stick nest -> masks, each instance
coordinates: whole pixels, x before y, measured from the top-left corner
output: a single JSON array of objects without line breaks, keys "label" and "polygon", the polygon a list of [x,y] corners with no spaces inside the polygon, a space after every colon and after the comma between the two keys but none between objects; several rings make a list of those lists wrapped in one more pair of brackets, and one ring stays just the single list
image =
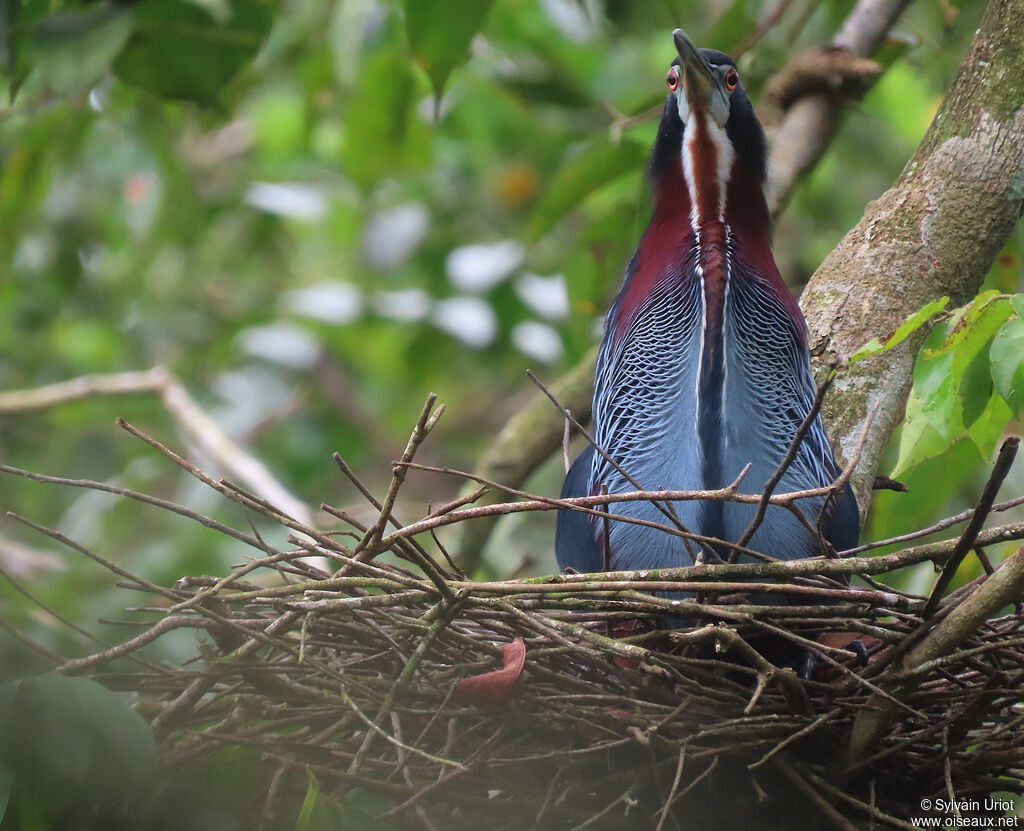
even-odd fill
[{"label": "stick nest", "polygon": [[[981,531],[984,516],[1018,502],[982,505],[935,528],[968,523],[959,536],[874,557],[864,547],[837,557],[791,562],[700,563],[672,570],[544,577],[493,583],[472,582],[436,553],[435,527],[513,510],[550,510],[568,502],[539,498],[469,508],[469,497],[404,527],[393,520],[394,499],[431,420],[422,417],[385,499],[374,502],[380,520],[369,526],[330,508],[347,527],[327,532],[300,524],[239,487],[209,478],[149,438],[141,436],[228,498],[290,529],[291,550],[274,550],[259,536],[163,503],[258,549],[261,556],[223,576],[184,579],[169,587],[156,586],[114,567],[129,586],[160,598],[143,632],[121,646],[64,664],[62,672],[92,675],[112,687],[136,691],[170,768],[197,764],[226,746],[257,750],[267,781],[264,828],[292,794],[303,794],[312,771],[327,805],[341,805],[354,790],[375,794],[379,827],[492,829],[909,827],[923,800],[971,799],[1024,790],[1024,707],[1020,704],[1024,659],[1018,552],[993,572],[945,596],[929,598],[891,589],[878,577],[929,560],[947,573],[958,556],[1024,535],[1018,524]],[[198,629],[202,658],[184,667],[126,662],[159,637],[180,628]],[[809,679],[776,664],[794,663],[810,652],[817,664]],[[651,632],[621,621],[664,621],[668,615],[682,626]],[[858,637],[871,654],[866,662],[844,646]],[[826,645],[821,633],[849,633]],[[160,501],[124,490],[129,498]]]}]

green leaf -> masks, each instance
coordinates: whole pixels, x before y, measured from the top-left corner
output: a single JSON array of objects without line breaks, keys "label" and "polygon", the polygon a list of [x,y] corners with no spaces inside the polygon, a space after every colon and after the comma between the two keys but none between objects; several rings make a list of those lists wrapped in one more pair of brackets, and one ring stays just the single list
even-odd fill
[{"label": "green leaf", "polygon": [[413,70],[405,56],[391,49],[380,49],[368,59],[346,111],[352,115],[346,123],[347,135],[344,154],[347,175],[367,190],[382,178],[395,176],[406,168],[423,165],[430,160],[430,130],[415,113],[415,97],[409,94],[414,85]]},{"label": "green leaf", "polygon": [[[989,340],[961,374],[957,388],[957,395],[961,404],[962,419],[964,426],[969,428],[982,414],[989,403],[993,392],[993,385],[990,371]],[[956,363],[960,357],[958,353],[954,358],[954,375]]]},{"label": "green leaf", "polygon": [[850,356],[849,361],[851,365],[866,358],[889,351],[901,343],[908,337],[922,327],[935,315],[944,310],[949,301],[949,297],[945,296],[929,303],[903,321],[883,343],[877,337],[871,340]]},{"label": "green leaf", "polygon": [[187,0],[144,0],[135,7],[136,30],[113,67],[121,81],[167,98],[190,100],[201,104],[215,106],[221,104],[223,89],[258,52],[272,22],[272,3],[261,0],[230,0],[222,5],[229,11],[220,21],[207,9]]},{"label": "green leaf", "polygon": [[[1005,296],[995,290],[980,294],[970,303],[959,309],[927,338],[915,363],[913,386],[907,405],[906,420],[900,439],[899,457],[893,475],[899,476],[925,459],[943,452],[970,426],[985,413],[989,405],[991,386],[987,373],[989,345],[996,330],[1003,325],[1011,308]],[[936,313],[944,309],[949,299],[944,297],[927,305],[904,321],[884,343],[875,338],[851,357],[850,364],[892,348],[922,326]],[[979,447],[985,446],[988,435],[986,424],[977,427]]]},{"label": "green leaf", "polygon": [[992,378],[996,389],[1010,407],[1017,418],[1024,416],[1024,321],[1018,313],[1003,324],[993,340],[990,351],[990,358]]},{"label": "green leaf", "polygon": [[551,229],[557,221],[596,190],[628,173],[641,170],[648,153],[646,146],[636,141],[626,139],[616,144],[604,136],[591,143],[571,158],[560,168],[528,225],[527,238],[535,240]]},{"label": "green leaf", "polygon": [[952,384],[953,353],[941,353],[929,359],[923,357],[929,348],[933,349],[943,342],[951,328],[947,322],[929,335],[914,367],[913,386],[907,403],[905,420],[900,439],[899,457],[892,476],[897,477],[909,468],[946,449],[963,430],[959,402]]},{"label": "green leaf", "polygon": [[1011,410],[1002,397],[997,394],[993,394],[980,414],[970,425],[967,429],[967,435],[985,460],[989,460],[1001,438],[1012,415]]},{"label": "green leaf", "polygon": [[35,68],[26,84],[26,88],[46,87],[62,94],[86,91],[103,75],[124,46],[132,30],[133,21],[132,10],[107,2],[85,10],[66,11],[48,15],[37,23],[26,40],[26,47]]},{"label": "green leaf", "polygon": [[307,790],[295,826],[295,831],[334,831],[336,826],[322,800],[319,782],[312,769],[307,767]]},{"label": "green leaf", "polygon": [[413,57],[428,75],[437,98],[441,97],[446,82],[452,70],[463,63],[468,57],[470,43],[485,22],[494,0],[477,0],[467,3],[456,0],[403,0],[407,36]]},{"label": "green leaf", "polygon": [[[589,107],[594,104],[593,97],[571,75],[555,73],[538,78],[515,76],[502,77],[495,82],[512,95],[521,97],[534,104],[545,104],[574,109]],[[658,100],[664,99],[659,95]]]},{"label": "green leaf", "polygon": [[892,478],[899,478],[903,473],[921,462],[944,451],[949,445],[948,440],[933,428],[926,417],[921,413],[919,403],[915,405],[913,393],[908,401],[907,410],[901,431],[898,460],[891,474]]},{"label": "green leaf", "polygon": [[989,341],[1012,311],[1006,297],[999,292],[993,290],[984,292],[958,311],[951,320],[951,329],[941,346],[923,352],[924,357],[930,358],[942,353],[954,350],[958,351],[958,356],[965,368]]},{"label": "green leaf", "polygon": [[921,400],[921,411],[934,429],[951,441],[963,430],[953,376],[954,353],[934,353],[934,357],[926,357],[934,346],[949,336],[950,325],[948,321],[930,334],[914,367],[913,380],[913,391]]}]

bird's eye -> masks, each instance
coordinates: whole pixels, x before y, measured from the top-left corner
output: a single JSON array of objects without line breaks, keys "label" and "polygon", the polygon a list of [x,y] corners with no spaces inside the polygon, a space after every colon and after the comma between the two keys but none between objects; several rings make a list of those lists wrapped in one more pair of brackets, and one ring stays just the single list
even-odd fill
[{"label": "bird's eye", "polygon": [[679,83],[679,74],[676,66],[669,69],[666,78],[666,82],[668,87],[671,91],[675,91],[678,87]]},{"label": "bird's eye", "polygon": [[725,83],[726,87],[730,92],[735,90],[739,84],[739,76],[737,71],[734,67],[730,67],[725,77]]}]

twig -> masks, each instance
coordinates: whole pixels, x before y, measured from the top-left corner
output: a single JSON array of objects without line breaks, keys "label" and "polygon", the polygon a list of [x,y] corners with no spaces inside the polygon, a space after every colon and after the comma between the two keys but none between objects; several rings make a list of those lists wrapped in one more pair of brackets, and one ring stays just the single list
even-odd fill
[{"label": "twig", "polygon": [[465,771],[465,767],[462,763],[429,754],[416,747],[403,743],[383,729],[380,725],[380,719],[372,720],[364,714],[348,693],[343,685],[340,689],[340,693],[345,704],[349,706],[359,719],[375,734],[380,736],[397,747],[407,752],[421,757],[436,764],[446,767],[451,767]]},{"label": "twig", "polygon": [[729,50],[728,54],[736,60],[758,43],[769,31],[777,25],[788,9],[793,0],[780,0],[771,14],[753,28],[742,40]]},{"label": "twig", "polygon": [[[913,831],[919,827],[895,817],[880,810],[875,806],[861,801],[851,796],[820,777],[808,771],[804,774],[814,785],[841,800],[896,828],[906,831]],[[856,831],[856,826],[849,826]]]},{"label": "twig", "polygon": [[[799,180],[816,165],[834,136],[841,111],[827,95],[818,94],[802,98],[791,105],[781,123],[772,133],[772,165],[769,171],[768,204],[773,217],[781,211]],[[875,50],[911,0],[859,0],[831,42],[834,47],[844,49],[857,56],[869,57]]]},{"label": "twig", "polygon": [[[603,507],[602,528],[602,570],[609,573],[612,569],[611,562],[610,526],[609,525],[609,507],[607,504]],[[600,490],[601,494],[607,496],[608,494],[608,489],[606,484],[602,483]]]},{"label": "twig", "polygon": [[757,761],[747,765],[748,769],[753,770],[763,765],[774,757],[789,745],[808,735],[842,712],[838,709],[833,709],[824,713],[809,724],[787,737],[777,744]]},{"label": "twig", "polygon": [[855,825],[844,817],[816,790],[811,786],[809,782],[786,761],[780,759],[775,762],[778,768],[811,802],[834,826],[845,831],[858,831]]},{"label": "twig", "polygon": [[[397,547],[402,556],[419,566],[447,600],[451,600],[452,596],[444,575],[433,559],[415,539],[410,537],[398,541]],[[396,528],[402,528],[392,511],[385,512],[385,505],[377,500],[359,479],[338,453],[334,453],[333,457],[338,465],[362,494],[379,512],[378,523],[382,518],[385,524],[390,523]],[[363,536],[353,553],[357,562],[364,562],[370,559],[360,557],[360,546],[373,534],[375,526],[367,529],[343,512],[322,503],[321,507],[328,512],[345,520],[362,532]],[[409,462],[395,467],[395,477],[400,467],[403,471]],[[344,574],[351,566],[344,566],[338,574]]]},{"label": "twig", "polygon": [[0,463],[0,472],[20,476],[40,483],[53,484],[90,489],[125,497],[170,511],[194,520],[205,527],[211,528],[255,548],[262,550],[262,546],[256,538],[175,503],[125,488],[117,487],[101,482],[84,479],[72,479],[35,473]]},{"label": "twig", "polygon": [[[285,526],[316,541],[328,550],[347,552],[346,548],[309,525],[295,518],[261,497],[253,497],[244,493],[222,481],[216,481],[175,452],[121,418],[115,420],[120,427],[158,451],[197,479],[223,495],[243,506],[252,509]],[[257,541],[256,547],[263,548]]]},{"label": "twig", "polygon": [[[437,611],[436,617],[427,633],[423,637],[388,691],[373,722],[378,728],[390,713],[398,694],[413,675],[433,642],[446,627],[465,597],[463,592],[452,602],[444,602],[440,607],[435,607]],[[348,774],[356,774],[364,757],[369,750],[375,732],[371,730],[367,734],[348,767]]]},{"label": "twig", "polygon": [[[896,536],[864,544],[842,552],[842,556],[851,556],[879,548],[910,541],[936,533],[963,522],[970,520],[974,515],[975,509],[971,508],[921,529]],[[990,513],[1002,512],[1024,504],[1024,495],[992,505]]]},{"label": "twig", "polygon": [[718,765],[719,757],[716,753],[713,757],[711,762],[705,770],[691,782],[669,802],[669,806],[683,797],[705,779],[709,777]]},{"label": "twig", "polygon": [[15,512],[8,511],[6,515],[19,522],[82,554],[98,563],[108,570],[127,580],[141,588],[154,594],[175,601],[181,600],[182,594],[155,584],[135,575],[78,543],[70,539],[60,532],[37,523]]},{"label": "twig", "polygon": [[685,763],[686,751],[686,745],[685,743],[680,746],[677,766],[670,791],[660,813],[659,819],[655,831],[662,831],[669,812],[669,809],[673,802],[680,783],[682,771]]},{"label": "twig", "polygon": [[[1024,591],[1024,546],[1007,560],[971,594],[930,630],[917,645],[902,660],[897,674],[910,672],[920,665],[949,654],[972,635],[997,610],[1019,598]],[[852,730],[847,755],[847,767],[851,768],[860,764],[869,748],[873,747],[878,737],[894,717],[894,708],[890,702],[873,699],[857,717]],[[893,695],[898,697],[906,692],[907,682],[899,682],[894,686]]]},{"label": "twig", "polygon": [[60,655],[26,635],[19,630],[2,616],[0,616],[0,627],[25,646],[38,654],[55,666],[61,664],[65,659]]},{"label": "twig", "polygon": [[373,558],[384,548],[380,547],[381,537],[388,522],[399,490],[405,478],[407,469],[405,465],[412,461],[416,452],[444,411],[444,404],[431,412],[437,397],[433,392],[427,398],[401,458],[401,464],[394,466],[392,480],[381,506],[379,518],[369,530],[353,552],[356,560],[365,561]]},{"label": "twig", "polygon": [[951,554],[934,586],[922,612],[922,617],[929,618],[934,612],[942,596],[948,587],[965,556],[971,549],[991,509],[998,491],[1011,467],[1021,440],[1015,436],[1006,439],[1002,445],[992,471],[969,523]]},{"label": "twig", "polygon": [[581,831],[589,827],[608,814],[618,805],[623,802],[629,803],[632,795],[633,787],[631,786],[603,809],[595,814],[585,821],[572,827],[571,831]]},{"label": "twig", "polygon": [[156,393],[169,414],[214,462],[308,525],[312,514],[304,503],[285,489],[260,460],[244,451],[222,428],[201,409],[178,378],[165,367],[157,366],[145,371],[89,375],[41,387],[0,393],[0,413],[29,412],[49,408],[94,395],[115,395]]}]

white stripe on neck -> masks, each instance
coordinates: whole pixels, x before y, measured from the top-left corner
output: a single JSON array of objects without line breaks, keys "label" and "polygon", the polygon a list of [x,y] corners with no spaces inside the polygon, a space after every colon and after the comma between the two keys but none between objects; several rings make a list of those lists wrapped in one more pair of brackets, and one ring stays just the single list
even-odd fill
[{"label": "white stripe on neck", "polygon": [[[713,220],[724,222],[728,181],[734,158],[734,150],[724,128],[719,126],[715,120],[706,114],[698,114],[690,110],[688,119],[684,128],[682,154],[684,177],[687,185],[691,206],[691,225],[700,245],[700,226],[706,222]],[[712,216],[701,216],[702,207],[697,197],[697,175],[698,165],[702,163],[697,157],[699,150],[697,143],[700,132],[701,121],[705,127],[705,132],[715,150],[716,178],[718,186],[718,198]]]}]

